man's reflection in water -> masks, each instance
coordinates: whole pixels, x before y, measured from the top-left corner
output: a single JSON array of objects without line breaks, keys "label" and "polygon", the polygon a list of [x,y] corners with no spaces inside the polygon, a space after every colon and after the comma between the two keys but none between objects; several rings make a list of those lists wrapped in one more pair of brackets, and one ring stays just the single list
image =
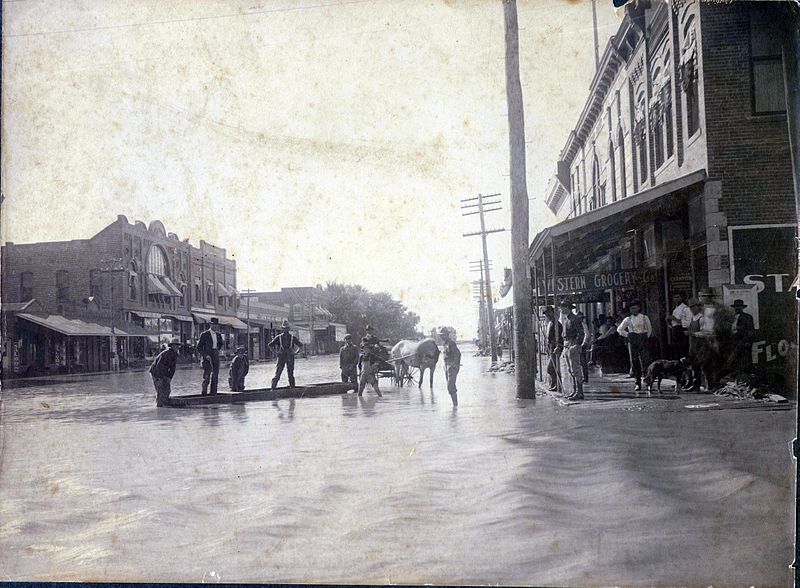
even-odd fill
[{"label": "man's reflection in water", "polygon": [[291,422],[294,418],[295,403],[295,399],[289,399],[288,408],[285,413],[279,401],[273,401],[272,405],[278,410],[278,419],[283,422]]},{"label": "man's reflection in water", "polygon": [[377,397],[368,397],[358,396],[358,403],[364,414],[368,416],[373,416],[375,413],[375,408],[377,401]]},{"label": "man's reflection in water", "polygon": [[241,423],[247,422],[247,415],[246,406],[243,404],[233,404],[230,408],[230,412],[235,420]]},{"label": "man's reflection in water", "polygon": [[204,426],[215,427],[220,425],[220,413],[218,407],[203,407],[202,411]]},{"label": "man's reflection in water", "polygon": [[355,417],[355,410],[358,406],[358,397],[356,393],[351,393],[341,395],[343,411],[344,416],[349,417]]}]

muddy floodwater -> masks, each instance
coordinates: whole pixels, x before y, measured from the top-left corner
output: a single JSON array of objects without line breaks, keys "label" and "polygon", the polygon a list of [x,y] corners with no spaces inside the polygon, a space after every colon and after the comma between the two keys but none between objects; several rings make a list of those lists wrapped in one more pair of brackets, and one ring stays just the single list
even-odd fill
[{"label": "muddy floodwater", "polygon": [[[433,387],[393,389],[385,379],[385,397],[351,395],[187,409],[157,409],[148,373],[71,378],[4,388],[2,399],[2,461],[0,465],[0,571],[3,580],[87,580],[561,584],[791,585],[790,565],[793,553],[793,473],[789,443],[793,436],[794,406],[714,410],[687,410],[688,399],[631,399],[560,406],[547,396],[531,401],[514,400],[512,376],[483,373],[488,361],[465,352],[459,382],[459,407],[454,410],[439,368]],[[337,358],[330,356],[297,361],[298,384],[337,379]],[[177,371],[172,394],[197,392],[202,372],[196,369]],[[267,386],[275,364],[253,365],[247,386]]]}]

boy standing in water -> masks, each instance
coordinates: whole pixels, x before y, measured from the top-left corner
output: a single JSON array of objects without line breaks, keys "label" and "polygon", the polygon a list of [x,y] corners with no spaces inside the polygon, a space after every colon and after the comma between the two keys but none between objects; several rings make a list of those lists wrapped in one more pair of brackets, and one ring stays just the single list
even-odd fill
[{"label": "boy standing in water", "polygon": [[241,346],[236,349],[236,355],[231,363],[229,375],[228,379],[230,390],[236,392],[242,392],[245,388],[245,377],[249,370],[249,360],[246,354],[246,348]]}]

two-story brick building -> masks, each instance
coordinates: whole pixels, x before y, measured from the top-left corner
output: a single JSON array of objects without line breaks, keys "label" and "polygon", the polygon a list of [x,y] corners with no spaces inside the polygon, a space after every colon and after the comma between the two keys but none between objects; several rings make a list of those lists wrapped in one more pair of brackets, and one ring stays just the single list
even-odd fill
[{"label": "two-story brick building", "polygon": [[694,0],[653,1],[630,4],[617,33],[609,41],[592,82],[585,106],[559,157],[544,200],[559,222],[537,234],[530,247],[530,258],[539,304],[569,296],[580,303],[589,319],[605,313],[619,315],[633,297],[642,300],[655,328],[655,352],[665,354],[669,343],[664,317],[676,292],[690,297],[710,287],[724,304],[743,298],[759,329],[751,358],[758,364],[778,364],[794,354],[795,303],[789,288],[796,273],[795,239],[797,228],[786,112],[783,55],[785,16],[780,2],[711,3]]},{"label": "two-story brick building", "polygon": [[[2,249],[2,298],[4,310],[4,374],[85,371],[98,371],[141,364],[169,338],[178,336],[184,345],[184,352],[189,353],[201,331],[212,316],[219,318],[227,345],[235,344],[234,331],[245,326],[235,315],[239,304],[236,286],[236,263],[226,257],[226,251],[201,240],[198,248],[166,231],[161,221],[129,223],[123,215],[89,239],[25,244],[6,243]],[[40,305],[35,312],[19,306],[33,299]],[[111,344],[117,347],[111,354]]]}]

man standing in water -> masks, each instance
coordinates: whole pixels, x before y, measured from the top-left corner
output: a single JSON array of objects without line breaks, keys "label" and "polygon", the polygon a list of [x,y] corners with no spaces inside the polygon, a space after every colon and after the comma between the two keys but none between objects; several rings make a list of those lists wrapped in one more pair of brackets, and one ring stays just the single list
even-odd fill
[{"label": "man standing in water", "polygon": [[352,335],[346,334],[344,338],[344,344],[340,349],[340,362],[341,378],[343,383],[350,383],[357,387],[357,370],[359,355],[358,347],[352,343]]},{"label": "man standing in water", "polygon": [[197,346],[197,350],[202,359],[202,366],[204,370],[202,388],[201,394],[205,395],[207,394],[209,382],[211,387],[211,396],[217,394],[219,369],[220,365],[219,358],[219,353],[224,344],[221,334],[217,331],[219,327],[219,319],[215,317],[210,320],[209,328],[201,334]]},{"label": "man standing in water", "polygon": [[382,397],[376,374],[379,360],[377,353],[378,347],[380,344],[375,336],[371,334],[371,328],[367,326],[367,335],[362,339],[361,348],[361,354],[358,361],[358,366],[361,371],[358,389],[358,396],[361,396],[367,384],[371,384],[379,397]]},{"label": "man standing in water", "polygon": [[149,370],[157,393],[157,407],[169,406],[169,398],[171,391],[171,380],[174,375],[176,367],[176,362],[178,355],[177,350],[180,346],[180,340],[173,337],[167,349],[158,354]]},{"label": "man standing in water", "polygon": [[285,367],[286,366],[290,389],[295,387],[294,368],[294,362],[297,351],[302,347],[302,343],[293,335],[289,331],[290,326],[288,320],[284,320],[282,324],[282,332],[275,337],[267,346],[271,348],[277,348],[277,363],[275,375],[271,382],[271,389],[275,389]]},{"label": "man standing in water", "polygon": [[450,338],[450,334],[448,328],[442,327],[438,333],[443,338],[443,351],[445,374],[448,391],[451,397],[454,407],[458,405],[456,382],[457,377],[460,367],[461,354],[455,342]]}]

